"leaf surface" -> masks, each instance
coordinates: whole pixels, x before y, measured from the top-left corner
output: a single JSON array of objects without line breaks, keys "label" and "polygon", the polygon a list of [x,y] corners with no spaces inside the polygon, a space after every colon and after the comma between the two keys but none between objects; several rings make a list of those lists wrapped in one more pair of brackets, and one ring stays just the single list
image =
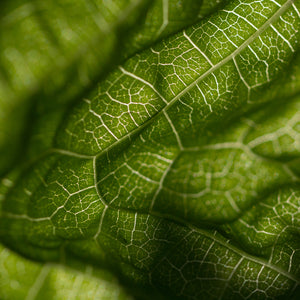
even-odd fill
[{"label": "leaf surface", "polygon": [[[299,32],[300,22],[300,1],[230,1],[225,7],[199,23],[191,26],[132,56],[100,82],[98,86],[67,112],[57,127],[48,149],[38,156],[42,136],[30,142],[29,147],[33,161],[14,178],[2,180],[3,186],[11,185],[3,193],[0,236],[3,243],[26,256],[43,261],[54,261],[64,263],[64,257],[76,257],[79,261],[112,271],[125,283],[135,296],[144,289],[144,296],[161,294],[163,298],[198,299],[268,299],[292,297],[297,298],[300,280],[299,190],[300,108]],[[151,38],[139,42],[145,46],[152,42]]]}]

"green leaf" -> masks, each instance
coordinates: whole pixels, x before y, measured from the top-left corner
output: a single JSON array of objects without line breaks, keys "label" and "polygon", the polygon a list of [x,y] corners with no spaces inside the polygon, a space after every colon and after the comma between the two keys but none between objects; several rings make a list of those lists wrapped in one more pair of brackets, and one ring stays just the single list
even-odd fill
[{"label": "green leaf", "polygon": [[[129,37],[120,56],[129,58],[101,80],[96,88],[89,88],[81,99],[64,111],[63,118],[55,122],[45,112],[34,119],[35,128],[29,136],[28,155],[23,165],[14,169],[8,177],[2,179],[2,210],[0,222],[0,239],[7,246],[32,259],[69,265],[66,260],[75,258],[82,265],[90,265],[113,272],[136,298],[159,297],[166,299],[262,299],[287,298],[296,299],[300,292],[300,184],[300,55],[299,50],[300,2],[289,0],[269,0],[255,1],[228,1],[224,8],[215,10],[214,14],[169,37],[164,37],[196,20],[195,10],[187,11],[184,23],[172,13],[178,24],[165,25],[166,7],[153,19],[158,8],[164,1],[154,3],[146,16],[144,25]],[[206,14],[210,12],[205,3],[197,7]],[[186,1],[189,8],[192,2]]]},{"label": "green leaf", "polygon": [[[26,148],[32,135],[40,135],[34,131],[38,127],[46,127],[48,140],[39,145],[39,151],[45,150],[50,144],[55,131],[70,103],[78,101],[86,91],[94,87],[97,81],[118,63],[135,52],[180,29],[210,13],[219,4],[218,0],[194,3],[189,0],[185,0],[181,4],[175,1],[153,0],[150,7],[150,0],[85,1],[76,1],[76,6],[71,0],[65,0],[55,1],[49,0],[41,2],[33,0],[24,2],[16,1],[5,1],[1,6],[2,11],[0,44],[1,48],[0,59],[0,174],[5,173],[13,163],[21,163],[19,151],[20,147]],[[13,121],[18,118],[18,122]]]},{"label": "green leaf", "polygon": [[115,1],[110,6],[101,1],[76,1],[76,5],[71,1],[33,1],[5,1],[1,5],[3,14],[1,19],[0,86],[0,106],[1,110],[0,119],[0,174],[6,171],[18,157],[18,148],[26,146],[26,140],[32,129],[28,123],[34,114],[33,109],[51,114],[55,106],[56,114],[54,120],[59,119],[58,113],[65,105],[78,97],[88,88],[105,72],[115,56],[117,48],[123,44],[119,40],[125,30],[129,30],[132,25],[137,20],[140,13],[145,10],[148,1],[125,1],[121,0]]},{"label": "green leaf", "polygon": [[55,300],[66,299],[95,299],[108,300],[112,299],[125,300],[130,300],[132,299],[120,286],[115,278],[107,272],[101,272],[94,270],[92,266],[87,266],[82,272],[60,267],[61,266],[48,263],[44,264],[29,261],[0,246],[0,296],[2,300],[11,299],[22,299],[26,300],[37,299],[51,299]]}]

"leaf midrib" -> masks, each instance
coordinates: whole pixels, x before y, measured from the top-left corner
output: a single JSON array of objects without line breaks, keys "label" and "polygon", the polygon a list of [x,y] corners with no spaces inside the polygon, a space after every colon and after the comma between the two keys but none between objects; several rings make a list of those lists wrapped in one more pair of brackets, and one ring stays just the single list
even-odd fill
[{"label": "leaf midrib", "polygon": [[[193,88],[201,81],[235,57],[247,47],[258,37],[274,22],[282,15],[283,15],[285,11],[291,7],[295,0],[287,0],[260,28],[248,38],[235,50],[229,55],[201,75],[193,82],[185,88],[165,105],[162,109],[151,118],[146,121],[140,126],[134,129],[128,133],[124,135],[119,139],[110,145],[94,155],[86,155],[62,149],[56,149],[59,150],[66,151],[75,155],[83,156],[92,158],[101,156],[120,144],[137,133],[143,130],[157,119],[166,111],[175,104],[177,100],[187,93]],[[159,98],[166,104],[166,99],[149,83],[148,85]],[[123,68],[126,72],[129,77],[130,72],[129,72]],[[135,74],[134,74],[134,79],[139,80]],[[140,80],[145,85],[145,79]]]}]

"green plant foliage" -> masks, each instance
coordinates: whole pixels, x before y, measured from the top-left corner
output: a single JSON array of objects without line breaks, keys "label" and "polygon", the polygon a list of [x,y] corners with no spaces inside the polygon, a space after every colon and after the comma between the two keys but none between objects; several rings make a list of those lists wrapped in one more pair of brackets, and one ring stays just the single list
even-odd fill
[{"label": "green plant foliage", "polygon": [[[2,181],[1,186],[0,240],[6,248],[1,248],[0,262],[4,267],[0,274],[0,297],[7,299],[51,299],[81,299],[89,290],[89,299],[298,299],[300,292],[300,55],[299,49],[300,5],[299,0],[166,1],[79,1],[75,7],[72,1],[60,0],[60,5],[49,0],[39,7],[33,2],[20,7],[16,0],[7,6],[14,11],[2,18],[11,24],[2,41],[10,40],[13,45],[1,52],[1,67],[4,71],[1,93],[4,99],[11,97],[10,107],[22,107],[24,118],[12,119],[13,110],[7,110],[3,100],[4,116],[0,121],[4,129],[0,140]],[[37,24],[42,40],[37,33],[29,46],[18,46],[12,36],[13,29],[21,36],[23,31],[35,32]],[[31,273],[34,279],[20,283],[20,274]],[[52,42],[46,45],[39,45],[47,36]],[[51,55],[42,48],[56,52],[54,63]],[[13,134],[9,137],[10,124],[15,124]],[[29,56],[39,63],[19,58]],[[37,52],[30,56],[28,50],[34,48]],[[95,51],[100,44],[102,52]]]},{"label": "green plant foliage", "polygon": [[27,260],[14,254],[0,245],[0,277],[1,283],[0,296],[2,300],[9,299],[55,299],[59,300],[66,299],[102,299],[109,300],[113,299],[124,300],[132,300],[133,298],[121,288],[116,279],[111,276],[108,272],[94,270],[92,266],[88,265],[80,272],[61,267],[61,266],[48,263],[43,265],[33,262]]}]

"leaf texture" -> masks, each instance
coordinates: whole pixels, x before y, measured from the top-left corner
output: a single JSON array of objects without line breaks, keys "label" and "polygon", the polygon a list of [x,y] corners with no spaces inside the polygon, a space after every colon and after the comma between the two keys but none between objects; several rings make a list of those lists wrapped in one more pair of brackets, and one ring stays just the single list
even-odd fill
[{"label": "leaf texture", "polygon": [[[300,1],[272,0],[254,1],[240,0],[230,2],[208,18],[154,44],[152,40],[140,41],[140,45],[152,44],[149,49],[139,51],[114,70],[80,101],[65,113],[52,138],[49,148],[38,155],[42,136],[29,142],[32,161],[11,179],[2,179],[2,212],[0,222],[0,238],[5,245],[30,258],[64,263],[64,257],[76,257],[82,264],[91,263],[100,269],[104,268],[116,274],[135,296],[145,298],[160,294],[164,299],[254,299],[295,298],[299,295],[300,271],[300,209],[299,170],[300,130],[300,86],[299,53]],[[163,21],[158,33],[165,35]],[[136,290],[146,291],[142,297]]]},{"label": "leaf texture", "polygon": [[[0,54],[0,149],[1,153],[0,168],[0,174],[5,173],[13,163],[23,163],[24,157],[20,160],[19,147],[26,148],[32,135],[34,140],[41,132],[36,133],[36,128],[47,127],[48,140],[39,138],[39,151],[43,151],[50,145],[57,125],[70,104],[78,101],[86,91],[94,87],[96,82],[118,63],[134,53],[162,38],[183,28],[210,13],[216,6],[220,5],[220,1],[203,1],[195,2],[186,0],[179,4],[174,1],[161,1],[136,0],[128,1],[119,0],[109,1],[76,1],[76,5],[71,1],[64,0],[58,1],[47,0],[42,3],[32,0],[20,3],[16,1],[5,1],[1,6],[2,13],[1,24],[2,33],[0,40],[2,50]],[[17,118],[19,122],[12,122]]]}]

